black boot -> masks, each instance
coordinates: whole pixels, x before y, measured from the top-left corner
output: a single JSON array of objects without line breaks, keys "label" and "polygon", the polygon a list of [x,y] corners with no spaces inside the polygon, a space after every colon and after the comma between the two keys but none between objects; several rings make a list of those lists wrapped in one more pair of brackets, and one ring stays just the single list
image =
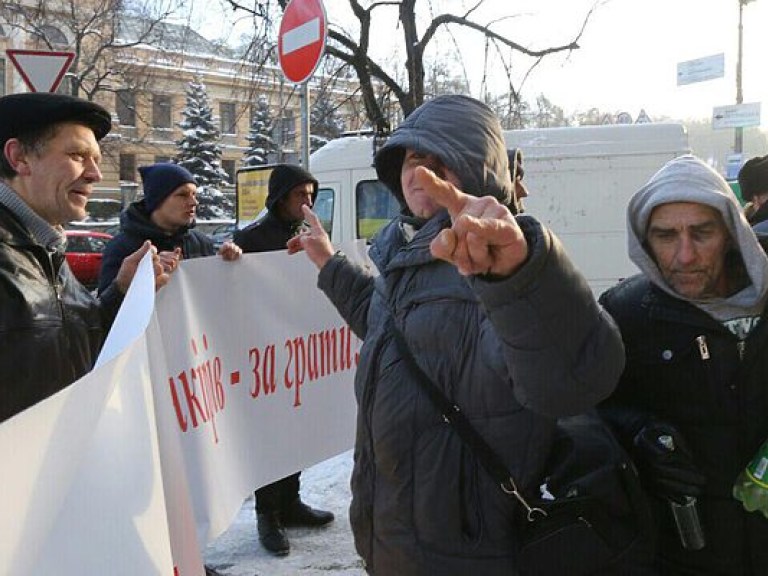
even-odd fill
[{"label": "black boot", "polygon": [[284,526],[295,527],[318,527],[326,525],[334,520],[334,516],[332,512],[314,509],[304,503],[300,499],[296,499],[286,508],[282,512],[282,518]]},{"label": "black boot", "polygon": [[290,545],[284,530],[279,514],[276,512],[269,512],[267,513],[257,513],[257,520],[259,539],[264,548],[276,556],[285,556],[289,554],[290,550]]}]

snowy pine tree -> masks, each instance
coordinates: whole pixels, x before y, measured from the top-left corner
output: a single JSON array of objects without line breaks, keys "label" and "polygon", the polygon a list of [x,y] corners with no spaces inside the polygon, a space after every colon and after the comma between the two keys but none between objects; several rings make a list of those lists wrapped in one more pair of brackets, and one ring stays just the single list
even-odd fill
[{"label": "snowy pine tree", "polygon": [[190,171],[194,176],[198,185],[197,197],[200,204],[197,210],[198,217],[203,219],[216,218],[230,218],[233,214],[233,203],[221,192],[220,187],[228,183],[229,175],[222,169],[220,160],[222,152],[218,143],[220,139],[220,132],[216,124],[205,86],[199,78],[189,82],[186,92],[186,107],[182,112],[183,120],[179,124],[183,132],[182,138],[176,142],[179,151],[176,158],[176,162]]},{"label": "snowy pine tree", "polygon": [[276,144],[272,137],[272,131],[274,126],[274,122],[270,113],[268,100],[266,96],[260,94],[255,107],[249,133],[247,138],[249,145],[244,153],[242,161],[242,166],[258,166],[267,164],[269,161],[269,154],[276,151]]},{"label": "snowy pine tree", "polygon": [[312,107],[310,114],[310,151],[313,152],[325,145],[328,141],[339,137],[344,130],[344,121],[337,116],[337,107],[328,96],[327,92],[321,91]]}]

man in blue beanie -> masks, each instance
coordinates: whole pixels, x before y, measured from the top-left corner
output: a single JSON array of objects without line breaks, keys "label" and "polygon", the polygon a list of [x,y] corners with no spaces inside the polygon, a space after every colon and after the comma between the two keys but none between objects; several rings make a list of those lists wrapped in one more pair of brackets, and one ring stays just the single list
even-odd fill
[{"label": "man in blue beanie", "polygon": [[[100,293],[108,287],[125,257],[148,239],[160,250],[161,259],[173,269],[180,258],[194,258],[217,254],[212,241],[207,235],[194,229],[197,205],[197,185],[193,175],[183,167],[172,163],[158,163],[138,168],[143,184],[143,198],[131,204],[121,215],[121,230],[109,243],[104,251],[98,289]],[[225,260],[233,260],[239,257],[241,250],[231,242],[225,242],[218,252]]]},{"label": "man in blue beanie", "polygon": [[[302,206],[312,207],[317,194],[318,182],[310,173],[296,165],[282,164],[274,167],[269,178],[266,215],[247,227],[235,233],[234,242],[246,252],[260,252],[286,249],[286,242],[297,234],[304,221]],[[284,526],[323,526],[333,521],[334,515],[330,512],[313,509],[301,501],[299,493],[300,485],[300,472],[258,489],[255,493],[255,503],[260,543],[271,553],[278,556],[286,556],[290,551],[290,545],[284,530]]]}]

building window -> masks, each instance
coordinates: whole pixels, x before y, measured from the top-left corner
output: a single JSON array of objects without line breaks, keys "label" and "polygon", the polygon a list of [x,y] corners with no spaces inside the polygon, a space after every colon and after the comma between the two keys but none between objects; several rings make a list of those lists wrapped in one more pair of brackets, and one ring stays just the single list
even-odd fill
[{"label": "building window", "polygon": [[220,102],[220,108],[221,130],[223,134],[235,134],[237,133],[235,109],[235,103],[231,102]]},{"label": "building window", "polygon": [[135,93],[127,90],[120,90],[115,93],[115,106],[120,126],[136,126],[136,120]]},{"label": "building window", "polygon": [[327,234],[332,237],[335,191],[331,188],[320,188],[314,203],[312,209],[320,220]]},{"label": "building window", "polygon": [[235,182],[236,164],[235,160],[222,159],[221,162],[222,169],[228,174],[229,180],[230,185]]},{"label": "building window", "polygon": [[283,148],[291,148],[295,147],[296,139],[295,121],[294,120],[293,112],[289,110],[285,110],[283,115],[276,124],[276,136]]},{"label": "building window", "polygon": [[43,40],[55,47],[66,47],[68,44],[67,38],[59,28],[49,25],[42,25],[39,34]]},{"label": "building window", "polygon": [[366,180],[358,183],[356,187],[356,206],[357,238],[369,239],[385,224],[399,214],[401,208],[395,197],[383,183],[377,180]]},{"label": "building window", "polygon": [[6,95],[5,82],[5,59],[0,58],[0,96]]},{"label": "building window", "polygon": [[61,80],[55,92],[58,94],[67,95],[73,95],[73,85],[74,79],[67,73]]},{"label": "building window", "polygon": [[120,154],[119,159],[119,178],[121,181],[136,182],[136,154]]},{"label": "building window", "polygon": [[166,95],[156,95],[153,96],[153,127],[158,128],[171,128],[171,97]]}]

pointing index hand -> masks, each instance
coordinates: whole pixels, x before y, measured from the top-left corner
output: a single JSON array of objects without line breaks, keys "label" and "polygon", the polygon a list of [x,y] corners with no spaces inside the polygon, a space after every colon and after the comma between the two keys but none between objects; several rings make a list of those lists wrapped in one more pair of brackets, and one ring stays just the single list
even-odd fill
[{"label": "pointing index hand", "polygon": [[433,201],[447,210],[451,218],[452,226],[443,230],[432,242],[430,247],[433,256],[453,263],[462,275],[485,275],[508,276],[515,272],[527,258],[528,252],[527,242],[514,217],[507,207],[491,196],[474,196],[464,193],[449,182],[438,178],[429,168],[417,167],[415,173],[416,182]]},{"label": "pointing index hand", "polygon": [[453,220],[463,211],[470,196],[460,191],[451,183],[436,176],[434,172],[425,166],[420,166],[415,169],[415,180],[418,186],[422,188],[433,200],[437,204],[446,209]]}]

